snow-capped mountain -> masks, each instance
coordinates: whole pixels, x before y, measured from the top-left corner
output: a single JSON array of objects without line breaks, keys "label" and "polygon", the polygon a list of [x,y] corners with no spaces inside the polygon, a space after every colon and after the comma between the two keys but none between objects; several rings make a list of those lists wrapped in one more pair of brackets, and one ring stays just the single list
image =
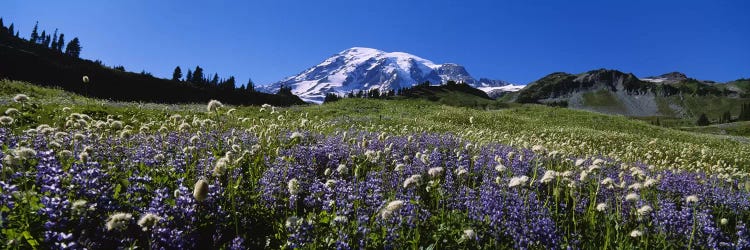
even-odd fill
[{"label": "snow-capped mountain", "polygon": [[269,85],[258,87],[260,91],[274,93],[282,86],[291,87],[293,93],[308,102],[321,103],[327,93],[334,93],[344,95],[352,91],[356,92],[360,90],[365,91],[376,88],[383,92],[404,88],[428,81],[435,85],[452,80],[458,82],[464,82],[475,87],[482,87],[487,88],[511,85],[504,81],[486,79],[482,78],[478,81],[469,74],[463,66],[450,63],[438,64],[411,54],[400,52],[386,52],[371,48],[355,47],[343,51],[308,69],[297,75]]}]

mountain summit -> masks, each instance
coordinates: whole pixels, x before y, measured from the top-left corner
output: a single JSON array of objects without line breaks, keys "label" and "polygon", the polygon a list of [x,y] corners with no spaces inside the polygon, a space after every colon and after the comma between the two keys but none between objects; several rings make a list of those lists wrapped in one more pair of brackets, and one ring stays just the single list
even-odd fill
[{"label": "mountain summit", "polygon": [[410,87],[416,84],[428,81],[433,84],[437,84],[449,81],[464,82],[474,87],[481,87],[485,91],[494,90],[502,86],[512,91],[518,88],[508,88],[510,84],[504,81],[484,79],[477,80],[471,76],[463,66],[451,63],[438,64],[414,55],[402,52],[387,52],[371,48],[355,47],[343,51],[306,70],[299,74],[269,85],[259,87],[259,90],[267,92],[277,92],[281,86],[291,87],[293,93],[308,102],[321,103],[329,92],[341,95],[362,90],[379,89],[381,93],[402,88]]}]

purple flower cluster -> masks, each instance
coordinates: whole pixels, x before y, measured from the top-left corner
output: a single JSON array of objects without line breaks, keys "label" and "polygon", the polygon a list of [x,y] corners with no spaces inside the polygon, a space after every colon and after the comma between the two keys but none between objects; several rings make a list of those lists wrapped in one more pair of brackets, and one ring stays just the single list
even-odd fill
[{"label": "purple flower cluster", "polygon": [[[594,162],[586,159],[580,166],[573,166],[574,159],[552,159],[536,155],[529,150],[520,150],[500,145],[475,146],[454,136],[425,134],[406,137],[387,137],[350,131],[347,135],[320,138],[313,143],[297,145],[280,151],[278,157],[267,160],[268,168],[261,179],[259,192],[265,205],[279,218],[294,216],[324,222],[310,224],[317,240],[336,239],[334,247],[405,248],[416,237],[421,237],[419,245],[427,245],[436,240],[447,246],[465,244],[440,231],[449,223],[447,214],[459,217],[455,231],[472,228],[481,233],[476,237],[477,243],[516,248],[553,248],[561,246],[580,247],[592,244],[595,238],[628,239],[632,229],[645,228],[649,234],[662,235],[663,244],[693,245],[713,248],[742,246],[748,240],[745,231],[735,227],[749,219],[748,192],[723,183],[719,178],[697,173],[662,171],[652,171],[640,164],[626,165],[611,161]],[[553,181],[541,183],[540,179],[548,167],[574,170],[567,174],[558,173]],[[300,231],[289,230],[288,246],[304,246],[312,241],[307,238],[300,238]],[[601,231],[608,227],[619,231],[609,235],[591,236],[592,230]],[[391,201],[404,201],[403,205],[383,216]],[[646,188],[637,200],[626,200],[626,195]],[[698,203],[687,205],[684,198],[691,195],[701,197]],[[718,216],[733,218],[730,226],[721,226]],[[299,184],[299,191],[291,191],[288,184],[291,180]],[[613,184],[600,184],[606,178],[612,179]],[[597,203],[604,203],[600,210],[596,210]],[[614,229],[615,223],[625,226]],[[512,184],[515,178],[521,184]]]},{"label": "purple flower cluster", "polygon": [[[75,131],[58,135],[38,134],[15,135],[0,127],[0,139],[7,147],[0,152],[0,158],[25,151],[22,161],[0,162],[0,215],[6,228],[27,232],[38,239],[43,248],[90,249],[136,247],[158,249],[334,248],[339,249],[366,248],[398,249],[437,246],[441,248],[586,248],[598,246],[621,247],[745,249],[749,247],[750,197],[745,179],[726,180],[710,174],[652,169],[642,164],[589,159],[581,160],[547,156],[536,147],[533,151],[495,144],[475,145],[452,134],[414,134],[410,136],[389,136],[367,132],[348,131],[326,136],[306,132],[284,133],[258,140],[251,132],[229,129],[224,131],[136,133],[124,138],[119,133]],[[0,235],[0,240],[9,241],[16,235]],[[117,227],[107,224],[118,218]]]}]

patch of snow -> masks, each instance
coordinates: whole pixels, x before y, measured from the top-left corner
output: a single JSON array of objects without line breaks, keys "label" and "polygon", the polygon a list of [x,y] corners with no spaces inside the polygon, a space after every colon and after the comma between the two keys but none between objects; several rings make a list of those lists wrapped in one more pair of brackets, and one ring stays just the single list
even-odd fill
[{"label": "patch of snow", "polygon": [[477,89],[481,90],[487,93],[489,93],[495,91],[512,92],[516,92],[520,90],[526,86],[527,85],[517,85],[511,84],[509,85],[502,86],[496,87],[477,87]]},{"label": "patch of snow", "polygon": [[664,80],[668,80],[665,78],[642,78],[639,80],[644,81],[655,83],[660,83],[666,81]]}]

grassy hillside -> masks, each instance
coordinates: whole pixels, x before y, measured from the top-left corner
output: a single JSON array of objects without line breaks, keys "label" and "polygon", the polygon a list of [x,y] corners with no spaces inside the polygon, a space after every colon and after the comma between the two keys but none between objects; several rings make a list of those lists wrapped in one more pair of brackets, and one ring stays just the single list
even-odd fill
[{"label": "grassy hillside", "polygon": [[[689,132],[660,127],[623,117],[538,105],[520,105],[494,111],[445,105],[419,98],[390,100],[346,99],[318,106],[268,107],[238,107],[215,104],[159,104],[104,101],[20,82],[1,80],[0,85],[0,148],[0,190],[1,240],[9,249],[50,248],[64,244],[92,249],[137,248],[254,249],[328,249],[343,245],[371,249],[418,249],[443,247],[447,249],[568,248],[666,249],[707,248],[719,244],[743,249],[750,237],[742,233],[750,218],[750,209],[746,206],[750,193],[750,145],[747,138]],[[691,228],[709,228],[690,235]]]},{"label": "grassy hillside", "polygon": [[427,86],[419,85],[403,90],[399,94],[400,98],[411,99],[417,99],[426,100],[446,105],[458,107],[468,107],[480,109],[495,109],[507,107],[511,105],[503,102],[494,100],[488,96],[485,92],[465,84],[449,84],[451,85]]}]

